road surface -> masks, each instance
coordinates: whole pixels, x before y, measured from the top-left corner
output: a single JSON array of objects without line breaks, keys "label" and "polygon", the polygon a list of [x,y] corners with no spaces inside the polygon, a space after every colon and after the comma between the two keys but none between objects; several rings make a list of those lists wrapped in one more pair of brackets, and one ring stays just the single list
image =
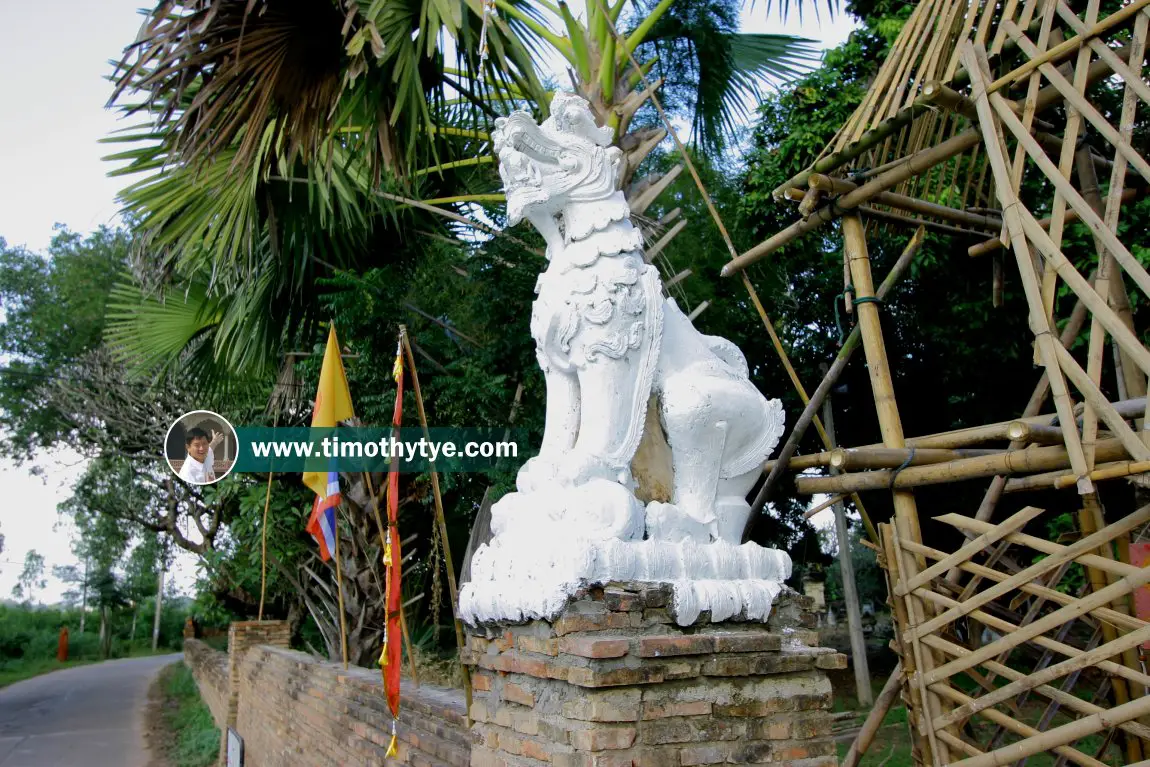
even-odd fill
[{"label": "road surface", "polygon": [[150,684],[161,668],[180,659],[180,654],[111,661],[66,669],[16,683],[0,690],[0,767],[145,767],[149,760],[143,737],[143,712]]}]

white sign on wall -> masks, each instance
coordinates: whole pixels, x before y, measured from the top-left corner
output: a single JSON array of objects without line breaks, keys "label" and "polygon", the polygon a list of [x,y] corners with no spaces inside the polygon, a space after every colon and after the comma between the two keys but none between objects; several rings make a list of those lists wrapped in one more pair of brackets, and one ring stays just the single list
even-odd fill
[{"label": "white sign on wall", "polygon": [[241,737],[235,729],[229,727],[227,732],[226,767],[242,767],[244,754],[243,749],[243,741]]}]

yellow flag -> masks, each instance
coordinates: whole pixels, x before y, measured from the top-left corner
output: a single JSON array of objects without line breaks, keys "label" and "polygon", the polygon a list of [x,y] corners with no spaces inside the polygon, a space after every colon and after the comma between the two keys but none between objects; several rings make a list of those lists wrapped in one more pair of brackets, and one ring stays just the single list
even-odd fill
[{"label": "yellow flag", "polygon": [[[335,427],[339,422],[353,417],[354,413],[348,385],[340,354],[340,349],[333,323],[330,329],[313,410],[312,427]],[[326,496],[329,480],[329,472],[304,472],[303,482],[320,496]]]}]

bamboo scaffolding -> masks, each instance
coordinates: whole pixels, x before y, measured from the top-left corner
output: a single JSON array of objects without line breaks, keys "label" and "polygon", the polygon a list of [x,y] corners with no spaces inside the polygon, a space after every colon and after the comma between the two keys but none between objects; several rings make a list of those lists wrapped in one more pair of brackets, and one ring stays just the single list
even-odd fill
[{"label": "bamboo scaffolding", "polygon": [[[1098,620],[1133,630],[1139,630],[1150,625],[1145,621],[1106,607],[1099,607],[1090,611],[1090,615]],[[1051,588],[1033,583],[1027,583],[1019,586],[1019,590],[1026,594],[1030,594],[1055,603],[1066,605],[1075,603],[1077,598]],[[967,560],[957,565],[962,570],[999,583],[1006,580],[1009,576],[995,569]],[[924,545],[910,542],[903,542],[904,548],[913,553],[920,554],[928,558],[943,561],[949,556],[943,552]]]},{"label": "bamboo scaffolding", "polygon": [[[1146,506],[1130,515],[1046,557],[1004,580],[974,595],[964,602],[909,630],[911,636],[922,636],[937,630],[955,619],[996,599],[1062,564],[1076,559],[1080,555],[1086,553],[1150,520],[1150,506]],[[1112,601],[1111,595],[1123,588],[1131,590],[1150,581],[1150,568],[1135,575],[1129,574],[1112,586],[1092,594],[1073,605],[1067,605],[1016,631],[1009,637],[1004,638],[1005,646],[1015,646],[1068,618],[1078,617],[1092,607]],[[956,665],[952,662],[934,671],[925,672],[929,682],[939,681],[971,666],[964,664]],[[975,652],[971,658],[992,657],[995,653],[984,647]]]},{"label": "bamboo scaffolding", "polygon": [[[1128,564],[1091,554],[1075,557],[1077,562],[1122,576],[1137,574],[1141,569]],[[984,533],[994,528],[993,524],[956,514],[945,514],[934,517],[934,521],[952,526],[967,533]],[[1054,554],[1060,552],[1064,547],[1060,544],[1023,533],[1013,533],[1004,538],[1009,543],[1028,547],[1045,554]]]},{"label": "bamboo scaffolding", "polygon": [[[1137,684],[1145,684],[1150,681],[1150,676],[1128,668],[1121,664],[1104,660],[1093,664],[1102,672],[1127,679]],[[973,610],[968,616],[996,631],[1007,634],[1019,631],[1020,627],[1016,624],[988,613],[982,610]],[[1069,658],[1079,657],[1084,651],[1040,634],[1028,640],[1034,644],[1053,651]],[[963,604],[936,592],[920,591],[920,595],[926,600],[942,607],[959,606]],[[995,661],[986,660],[987,664]]]}]

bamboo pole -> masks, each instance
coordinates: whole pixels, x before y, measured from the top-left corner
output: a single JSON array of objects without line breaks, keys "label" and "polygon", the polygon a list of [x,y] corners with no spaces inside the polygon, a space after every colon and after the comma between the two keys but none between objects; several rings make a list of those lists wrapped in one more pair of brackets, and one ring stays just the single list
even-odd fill
[{"label": "bamboo pole", "polygon": [[[935,720],[942,715],[941,697],[937,694],[929,691],[924,677],[921,671],[912,677],[910,686],[918,688],[922,710],[926,715],[926,735],[935,765],[942,765],[949,761],[949,756],[945,747],[940,747],[936,737],[936,730],[943,729],[934,725]],[[914,572],[917,568],[913,558],[906,557],[900,543],[897,521],[891,527],[892,549],[902,572]],[[920,670],[928,668],[933,664],[928,662],[919,637],[910,632],[910,642],[916,665]],[[922,616],[922,604],[915,599],[913,594],[908,593],[900,596],[907,604],[907,613],[912,616]]]},{"label": "bamboo pole", "polygon": [[262,621],[266,591],[267,532],[268,512],[269,511],[273,473],[269,471],[266,491],[261,530],[261,575],[260,598],[259,606],[257,616],[257,621]]},{"label": "bamboo pole", "polygon": [[[855,448],[843,448],[797,457],[791,460],[789,469],[798,471],[820,466],[828,466],[839,471],[853,471],[861,469],[876,469],[935,464],[966,458],[987,456],[1003,453],[1001,449],[951,449],[917,448],[913,446],[897,449],[870,446]],[[763,468],[768,471],[774,467],[775,461],[768,461]]]},{"label": "bamboo pole", "polygon": [[[991,230],[1000,229],[1002,224],[1001,220],[986,216],[971,213],[946,206],[891,192],[880,192],[870,199],[875,203],[922,215],[932,216],[954,223]],[[812,174],[808,180],[811,187],[827,193],[844,194],[854,191],[859,186],[849,181],[820,174]]]},{"label": "bamboo pole", "polygon": [[[857,325],[851,332],[797,420],[774,465],[752,503],[752,520],[771,495],[790,459],[814,418],[823,401],[838,380],[858,346],[861,338],[861,330]],[[884,300],[905,272],[914,256],[921,246],[925,233],[922,228],[913,235],[875,294],[880,300]],[[878,543],[878,536],[868,517],[862,516],[872,542]]]},{"label": "bamboo pole", "polygon": [[[431,476],[436,518],[443,546],[445,564],[447,572],[454,626],[464,687],[468,726],[470,726],[470,711],[472,700],[472,688],[469,670],[462,660],[465,643],[461,621],[459,617],[459,604],[458,591],[444,513],[438,474],[433,459],[431,465]],[[418,414],[425,439],[430,440],[428,424],[417,371],[406,326],[400,324],[400,338],[410,367]]]},{"label": "bamboo pole", "polygon": [[856,736],[843,759],[841,767],[857,767],[868,750],[884,719],[899,694],[903,669],[900,661],[894,668]]},{"label": "bamboo pole", "polygon": [[[844,508],[841,499],[834,507],[835,528],[839,551],[840,566],[847,612],[848,626],[852,656],[851,660],[856,686],[856,698],[862,706],[871,706],[874,701],[873,692],[871,688],[869,667],[865,639],[863,633],[860,608]],[[823,405],[823,422],[832,446],[836,444],[832,398],[828,396]]]},{"label": "bamboo pole", "polygon": [[[906,446],[894,392],[877,305],[872,301],[857,303],[858,320],[883,442],[886,447],[901,448]],[[843,219],[843,230],[850,269],[857,299],[875,297],[863,224],[855,215]],[[921,538],[916,504],[912,493],[896,490],[893,494],[895,527],[895,549],[899,538],[920,542]],[[908,614],[913,625],[919,625],[926,619],[922,601],[908,595]],[[949,759],[946,747],[935,742],[928,744],[932,758],[944,763]],[[928,715],[937,715],[941,710],[941,702],[936,695],[925,694]],[[906,578],[913,578],[919,565],[913,560],[899,562]],[[927,653],[916,665],[923,673],[933,668],[933,658]],[[910,624],[903,624],[903,634],[907,633]],[[928,735],[933,741],[932,730],[928,727]]]},{"label": "bamboo pole", "polygon": [[[901,471],[883,470],[819,477],[795,477],[795,488],[801,494],[856,492],[894,488],[906,488],[962,481],[971,479],[1016,473],[1026,473],[1071,468],[1070,457],[1065,447],[1060,446],[1030,447],[983,457],[969,458],[948,462],[908,468]],[[1127,457],[1126,449],[1118,439],[1109,439],[1097,444],[1097,454],[1102,461],[1116,461]]]}]

